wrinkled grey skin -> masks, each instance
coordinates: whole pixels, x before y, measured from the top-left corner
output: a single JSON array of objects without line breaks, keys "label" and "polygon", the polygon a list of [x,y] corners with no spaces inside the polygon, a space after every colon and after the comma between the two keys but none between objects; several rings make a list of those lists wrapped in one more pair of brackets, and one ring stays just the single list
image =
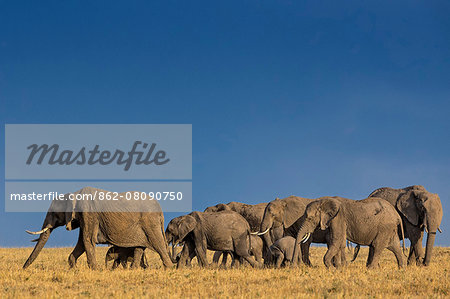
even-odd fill
[{"label": "wrinkled grey skin", "polygon": [[267,203],[263,203],[252,205],[247,204],[238,202],[231,202],[227,204],[218,204],[214,206],[209,207],[204,210],[204,212],[216,212],[229,210],[227,211],[233,211],[238,213],[246,219],[250,226],[251,231],[254,232],[259,230]]},{"label": "wrinkled grey skin", "polygon": [[[144,208],[156,212],[85,212],[94,209],[92,205],[99,204],[99,201],[91,200],[60,200],[53,201],[45,218],[39,238],[32,252],[22,268],[26,269],[37,257],[46,243],[52,231],[57,227],[64,226],[69,230],[80,228],[77,244],[68,258],[70,268],[74,267],[78,258],[86,251],[88,266],[92,269],[97,269],[97,264],[95,254],[95,244],[109,244],[121,247],[138,247],[134,254],[133,267],[139,267],[144,248],[152,248],[159,254],[165,267],[171,267],[172,265],[168,252],[167,244],[164,234],[164,216],[157,201],[148,200],[141,204],[150,205]],[[86,187],[73,194],[94,194],[94,192],[109,192],[104,190]],[[126,194],[119,194],[124,198]],[[102,204],[108,204],[107,200]]]},{"label": "wrinkled grey skin", "polygon": [[205,267],[209,266],[206,258],[207,249],[217,251],[231,251],[235,256],[240,257],[247,261],[254,267],[259,267],[260,263],[256,262],[254,258],[250,256],[251,241],[249,224],[242,216],[235,212],[231,211],[222,211],[213,213],[203,212],[194,212],[188,215],[182,216],[175,218],[168,224],[165,234],[169,243],[176,244],[184,242],[180,259],[177,264],[177,268],[183,268],[186,264],[188,259],[194,254],[196,255],[200,266]]},{"label": "wrinkled grey skin", "polygon": [[[238,202],[231,202],[227,204],[220,203],[214,206],[209,207],[204,210],[204,212],[233,211],[238,213],[246,219],[250,226],[250,230],[253,232],[258,232],[263,218],[264,213],[267,203],[262,203],[254,205],[247,204]],[[271,239],[278,238],[282,236],[282,226],[279,230],[270,230],[269,235]],[[226,264],[228,254],[224,253],[222,265]],[[217,253],[212,261],[218,261],[221,253]],[[263,253],[267,250],[268,246],[264,241],[263,246]]]},{"label": "wrinkled grey skin", "polygon": [[[289,197],[282,199],[277,198],[269,203],[265,209],[263,219],[260,228],[260,234],[262,234],[266,243],[272,244],[271,238],[265,232],[271,229],[279,230],[281,227],[282,234],[273,240],[275,241],[284,236],[290,236],[296,238],[298,231],[304,220],[303,216],[307,205],[316,200],[294,196],[289,196]],[[305,242],[300,244],[302,255],[302,262],[308,266],[312,266],[309,257],[309,250],[311,243],[323,243],[328,245],[330,237],[328,230],[324,231],[317,229],[312,234],[312,238],[310,238]],[[345,255],[345,250],[343,250],[338,256],[341,264],[346,264]],[[297,265],[297,260],[295,260],[293,264]]]},{"label": "wrinkled grey skin", "polygon": [[[108,249],[105,258],[105,268],[108,268],[108,261],[114,260],[112,268],[114,270],[121,264],[124,269],[126,269],[129,262],[133,263],[134,259],[135,249],[137,248],[131,247],[121,247],[113,246]],[[144,252],[142,256],[140,264],[141,268],[145,269],[148,268],[148,263]]]},{"label": "wrinkled grey skin", "polygon": [[[423,265],[428,266],[431,261],[436,233],[439,228],[443,215],[442,205],[438,195],[428,192],[423,186],[415,185],[400,189],[395,189],[387,187],[377,189],[370,194],[369,197],[379,197],[385,199],[396,208],[402,218],[405,230],[405,237],[409,239],[411,244],[408,260],[408,264],[412,264],[415,260],[416,265]],[[422,242],[424,230],[428,233],[425,254],[423,253]]]},{"label": "wrinkled grey skin", "polygon": [[294,248],[296,239],[290,236],[286,236],[276,241],[271,245],[270,250],[264,259],[264,264],[268,266],[274,266],[275,268],[279,268],[283,266],[287,266],[291,264],[293,259],[294,252]]},{"label": "wrinkled grey skin", "polygon": [[[312,233],[319,227],[323,230],[329,228],[331,238],[329,247],[324,257],[324,263],[327,268],[333,265],[332,260],[345,247],[347,239],[352,242],[357,244],[369,246],[369,256],[367,263],[367,268],[373,268],[378,266],[379,261],[382,250],[386,248],[393,252],[396,257],[399,268],[405,265],[402,251],[400,247],[399,230],[403,236],[403,230],[401,218],[393,207],[385,200],[378,198],[369,198],[364,200],[358,201],[343,198],[331,197],[327,197],[313,202],[308,205],[305,212],[305,220],[298,232],[296,242],[300,242],[307,233]],[[335,260],[335,266],[340,267],[339,260]],[[299,251],[294,251],[294,261]]]}]

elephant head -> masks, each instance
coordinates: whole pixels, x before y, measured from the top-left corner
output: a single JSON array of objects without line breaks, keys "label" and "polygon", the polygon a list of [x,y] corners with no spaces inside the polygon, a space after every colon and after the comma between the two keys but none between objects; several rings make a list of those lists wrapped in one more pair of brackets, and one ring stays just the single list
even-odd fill
[{"label": "elephant head", "polygon": [[299,244],[301,242],[306,242],[307,240],[317,227],[320,227],[321,230],[326,230],[330,224],[330,221],[334,219],[338,215],[341,205],[340,201],[334,198],[327,198],[319,200],[313,202],[308,205],[303,216],[303,222],[298,232],[297,237],[296,244]]},{"label": "elephant head", "polygon": [[56,228],[65,225],[67,230],[71,230],[79,227],[79,222],[76,216],[75,207],[74,208],[75,201],[69,199],[69,194],[64,195],[64,200],[55,200],[52,202],[44,220],[41,231],[32,232],[34,231],[26,231],[27,233],[35,235],[40,235],[40,237],[36,240],[37,242],[32,252],[23,266],[24,269],[31,265],[37,257],[46,243],[52,231]]},{"label": "elephant head", "polygon": [[439,228],[443,215],[442,205],[438,195],[428,192],[421,186],[412,186],[404,189],[407,192],[400,194],[396,204],[397,208],[401,213],[410,223],[423,229],[428,233],[427,237],[425,257],[423,262],[425,265],[429,265],[432,255],[436,232],[441,229]]},{"label": "elephant head", "polygon": [[258,235],[262,235],[265,242],[268,247],[272,245],[272,241],[271,237],[268,233],[270,229],[275,228],[283,227],[285,211],[286,207],[286,203],[278,198],[272,201],[266,206]]},{"label": "elephant head", "polygon": [[183,242],[183,240],[188,234],[194,230],[197,225],[197,220],[193,216],[189,215],[185,215],[183,216],[177,217],[171,220],[168,225],[166,229],[165,234],[168,245],[172,243],[172,251],[171,256],[172,262],[176,263],[176,257],[175,246]]}]

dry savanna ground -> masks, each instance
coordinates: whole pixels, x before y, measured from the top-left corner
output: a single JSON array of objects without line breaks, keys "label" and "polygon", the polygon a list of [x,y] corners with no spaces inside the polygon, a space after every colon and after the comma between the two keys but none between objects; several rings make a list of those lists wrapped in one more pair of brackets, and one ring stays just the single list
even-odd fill
[{"label": "dry savanna ground", "polygon": [[33,248],[0,248],[0,297],[104,297],[108,296],[129,297],[244,297],[297,297],[301,296],[326,297],[443,297],[450,297],[450,248],[436,247],[435,257],[430,268],[411,266],[404,270],[398,270],[392,253],[385,250],[380,269],[368,271],[365,267],[365,261],[368,252],[367,248],[362,248],[358,260],[343,269],[327,270],[321,261],[326,248],[311,248],[313,268],[306,267],[277,269],[256,269],[246,266],[236,269],[202,269],[198,267],[195,260],[192,268],[183,270],[163,269],[158,256],[153,252],[146,250],[151,269],[141,270],[125,270],[120,267],[113,271],[104,268],[103,264],[106,247],[97,247],[98,262],[102,265],[102,269],[95,271],[88,270],[85,255],[80,258],[77,269],[69,270],[66,260],[72,248],[52,248],[44,249],[36,261],[25,271],[21,267]]}]

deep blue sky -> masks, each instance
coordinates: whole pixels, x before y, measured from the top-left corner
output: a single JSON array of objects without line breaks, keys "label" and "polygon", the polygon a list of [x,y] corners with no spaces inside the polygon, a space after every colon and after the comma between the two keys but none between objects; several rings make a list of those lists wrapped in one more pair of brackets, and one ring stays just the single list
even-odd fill
[{"label": "deep blue sky", "polygon": [[[293,194],[306,197],[338,195],[356,199],[364,198],[375,188],[383,186],[402,187],[418,183],[440,195],[444,207],[443,234],[438,235],[436,244],[450,246],[450,223],[445,215],[450,215],[450,120],[450,32],[450,3],[443,1],[345,1],[170,1],[122,3],[109,1],[57,1],[43,2],[0,1],[0,118],[3,123],[193,123],[193,186],[194,208],[198,210],[220,202],[238,201],[258,203]],[[0,246],[30,246],[31,238],[23,230],[41,228],[44,215],[36,213],[5,213],[1,189]],[[75,244],[77,233],[70,233],[61,228],[52,233],[48,246],[66,246]],[[3,127],[0,149],[0,166],[4,169],[4,131]],[[175,215],[166,214],[166,223]]]}]

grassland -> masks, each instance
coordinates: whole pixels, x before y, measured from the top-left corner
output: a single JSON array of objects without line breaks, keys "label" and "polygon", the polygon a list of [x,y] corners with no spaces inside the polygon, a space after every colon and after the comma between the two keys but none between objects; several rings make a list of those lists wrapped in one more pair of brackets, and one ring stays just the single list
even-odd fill
[{"label": "grassland", "polygon": [[[321,261],[326,248],[311,248],[313,268],[306,267],[277,269],[253,269],[245,266],[238,269],[200,269],[195,262],[192,268],[183,270],[163,269],[158,256],[149,250],[146,254],[152,267],[146,270],[125,270],[120,267],[113,271],[105,269],[94,271],[88,270],[84,254],[79,260],[77,269],[69,270],[66,260],[72,248],[54,248],[44,249],[33,265],[27,270],[20,269],[32,248],[0,248],[0,297],[36,297],[40,298],[55,297],[164,297],[235,297],[244,298],[269,297],[282,298],[303,296],[324,297],[450,297],[450,248],[436,247],[435,257],[430,268],[411,266],[404,270],[398,270],[392,253],[384,251],[380,269],[368,271],[364,266],[368,248],[363,248],[358,259],[344,269],[326,269]],[[99,265],[103,263],[106,247],[97,247]]]}]

